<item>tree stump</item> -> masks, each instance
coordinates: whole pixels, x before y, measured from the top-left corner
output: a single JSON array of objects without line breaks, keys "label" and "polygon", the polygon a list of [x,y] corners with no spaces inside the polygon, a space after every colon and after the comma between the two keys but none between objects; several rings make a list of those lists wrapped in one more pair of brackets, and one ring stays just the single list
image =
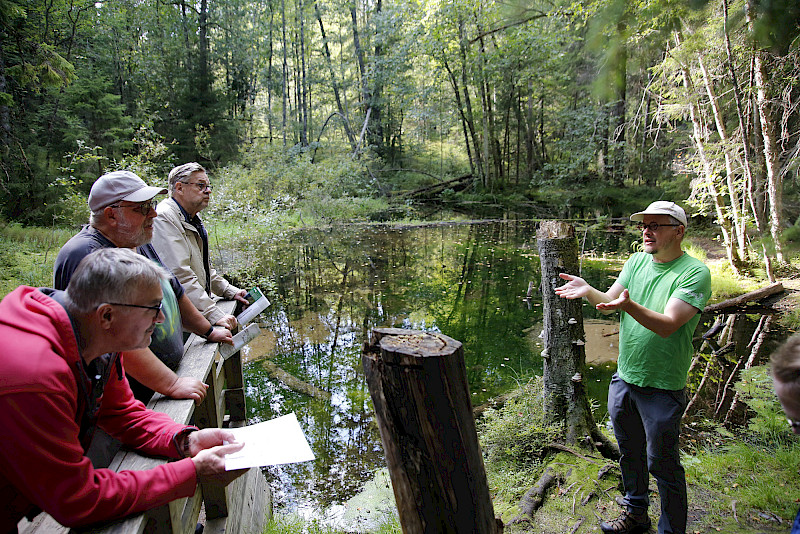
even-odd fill
[{"label": "tree stump", "polygon": [[544,406],[546,417],[551,422],[564,422],[567,443],[579,443],[596,430],[583,383],[585,371],[585,337],[582,313],[582,299],[571,300],[557,296],[553,290],[565,282],[558,276],[561,272],[579,276],[578,248],[573,226],[560,221],[542,221],[537,232],[537,243],[541,266],[541,289],[543,304],[543,349]]},{"label": "tree stump", "polygon": [[495,518],[471,407],[462,346],[460,342],[441,334],[390,328],[375,328],[363,349],[362,360],[387,460],[403,533],[502,533],[502,524]]}]

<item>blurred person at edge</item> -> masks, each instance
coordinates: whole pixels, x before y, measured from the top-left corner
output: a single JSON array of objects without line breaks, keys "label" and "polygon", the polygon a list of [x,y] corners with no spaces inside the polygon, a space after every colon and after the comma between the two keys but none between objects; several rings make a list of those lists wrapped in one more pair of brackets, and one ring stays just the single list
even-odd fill
[{"label": "blurred person at edge", "polygon": [[[247,470],[226,471],[224,456],[243,447],[230,432],[218,428],[202,430],[173,422],[166,414],[151,411],[134,398],[124,373],[124,356],[119,353],[147,347],[156,324],[164,321],[161,281],[169,277],[167,271],[145,257],[125,249],[105,248],[88,255],[76,268],[66,291],[20,286],[0,301],[0,340],[3,364],[0,368],[0,426],[3,430],[3,445],[0,449],[0,533],[16,533],[23,516],[32,519],[43,510],[66,527],[76,527],[119,518],[194,495],[198,482],[226,485]],[[85,452],[95,430],[101,428],[132,449],[178,460],[148,470],[116,472],[94,467]]]},{"label": "blurred person at edge", "polygon": [[[788,422],[794,434],[800,434],[800,334],[795,334],[786,341],[771,357],[771,372],[774,388],[779,401],[787,417]],[[791,534],[800,534],[800,511],[799,509],[791,529]]]},{"label": "blurred person at edge", "polygon": [[236,328],[236,317],[225,313],[216,306],[214,295],[230,300],[235,299],[247,306],[246,291],[231,284],[220,275],[210,266],[208,234],[198,214],[209,205],[212,185],[205,169],[199,163],[191,162],[173,168],[168,175],[169,197],[161,201],[156,208],[158,216],[153,222],[154,230],[152,244],[164,263],[173,273],[184,287],[186,296],[211,323],[231,329]]}]

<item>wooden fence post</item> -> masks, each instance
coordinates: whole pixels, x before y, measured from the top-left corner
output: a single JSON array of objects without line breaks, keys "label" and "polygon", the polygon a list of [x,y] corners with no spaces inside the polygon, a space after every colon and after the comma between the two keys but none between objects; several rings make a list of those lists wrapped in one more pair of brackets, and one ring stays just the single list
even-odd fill
[{"label": "wooden fence post", "polygon": [[403,533],[501,533],[503,524],[495,518],[471,407],[462,346],[460,342],[441,334],[391,328],[377,328],[372,330],[371,340],[364,345],[362,360],[386,455]]}]

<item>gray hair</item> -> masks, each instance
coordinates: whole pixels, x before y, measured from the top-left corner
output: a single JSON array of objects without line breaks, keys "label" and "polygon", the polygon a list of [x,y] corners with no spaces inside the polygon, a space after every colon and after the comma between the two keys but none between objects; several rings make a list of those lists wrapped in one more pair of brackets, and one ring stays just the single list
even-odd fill
[{"label": "gray hair", "polygon": [[174,190],[176,182],[183,182],[189,178],[194,172],[206,172],[206,169],[198,163],[194,162],[190,162],[173,168],[168,175],[169,189],[170,195]]},{"label": "gray hair", "polygon": [[93,252],[82,259],[74,272],[66,290],[66,304],[69,311],[78,314],[89,314],[105,302],[129,302],[141,288],[160,285],[161,280],[167,280],[171,276],[165,269],[153,261],[129,249],[119,248],[105,248]]}]

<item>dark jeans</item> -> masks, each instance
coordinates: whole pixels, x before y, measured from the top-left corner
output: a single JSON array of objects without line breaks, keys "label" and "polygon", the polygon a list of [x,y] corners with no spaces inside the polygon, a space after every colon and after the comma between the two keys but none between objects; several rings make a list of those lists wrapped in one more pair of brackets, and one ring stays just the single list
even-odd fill
[{"label": "dark jeans", "polygon": [[679,448],[680,422],[687,403],[687,396],[685,390],[672,391],[646,387],[639,387],[625,382],[615,373],[609,386],[608,407],[615,435],[621,451],[620,465],[625,493],[624,501],[632,512],[646,511],[649,503],[648,492],[649,472],[656,478],[661,504],[661,515],[658,525],[659,534],[676,533],[685,534],[687,519],[687,497],[685,473],[680,461]]}]

